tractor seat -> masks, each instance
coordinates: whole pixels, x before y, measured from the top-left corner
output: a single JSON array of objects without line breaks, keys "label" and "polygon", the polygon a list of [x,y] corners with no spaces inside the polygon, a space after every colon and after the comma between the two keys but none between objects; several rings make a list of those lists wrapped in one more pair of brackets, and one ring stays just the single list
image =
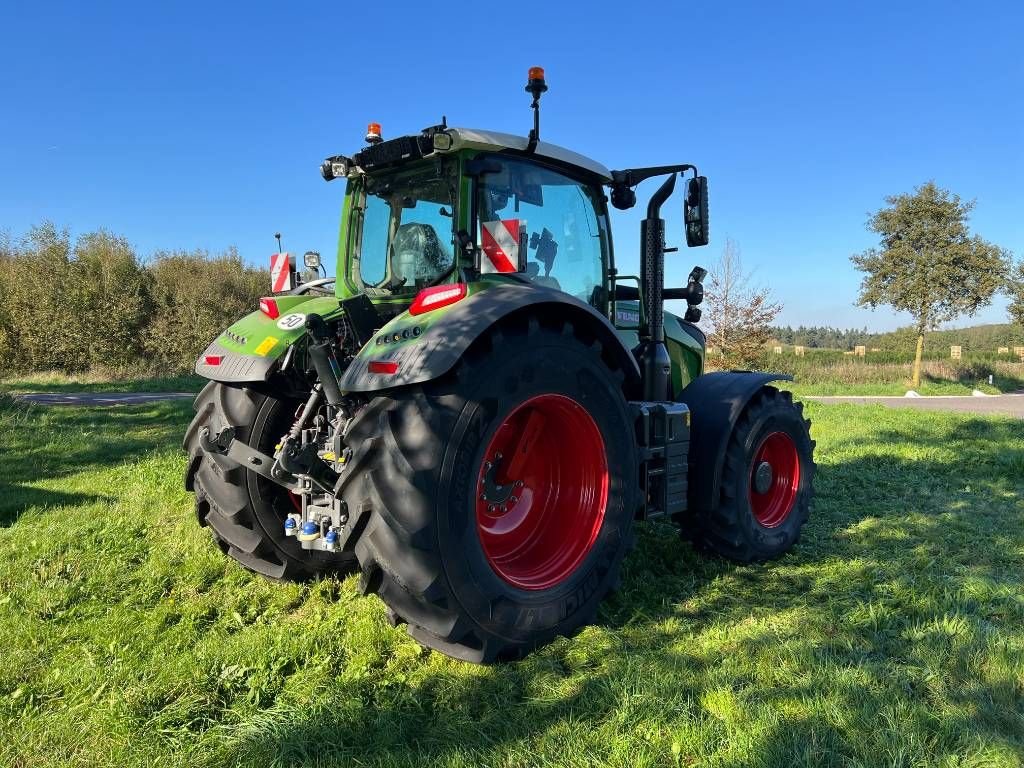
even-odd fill
[{"label": "tractor seat", "polygon": [[399,225],[394,237],[391,259],[392,279],[397,281],[404,278],[407,285],[416,285],[417,280],[430,280],[435,278],[451,266],[452,258],[442,244],[432,225],[415,222]]}]

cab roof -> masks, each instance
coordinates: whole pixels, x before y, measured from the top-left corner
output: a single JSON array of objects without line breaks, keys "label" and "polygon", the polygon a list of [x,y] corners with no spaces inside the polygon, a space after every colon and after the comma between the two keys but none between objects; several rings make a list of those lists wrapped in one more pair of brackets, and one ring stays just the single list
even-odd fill
[{"label": "cab roof", "polygon": [[[480,129],[452,127],[445,130],[453,139],[452,151],[467,148],[499,151],[509,149],[526,152],[528,145],[528,139],[522,136]],[[576,166],[600,178],[603,183],[612,183],[611,171],[602,164],[571,150],[543,141],[539,141],[534,151],[535,155],[548,158],[567,165]]]}]

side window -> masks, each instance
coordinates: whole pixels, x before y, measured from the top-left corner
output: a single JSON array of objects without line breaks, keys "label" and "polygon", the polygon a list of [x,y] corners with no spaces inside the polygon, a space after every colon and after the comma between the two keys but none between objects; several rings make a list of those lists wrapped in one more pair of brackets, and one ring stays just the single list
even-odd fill
[{"label": "side window", "polygon": [[527,162],[502,158],[502,171],[485,175],[478,189],[479,232],[482,272],[522,271],[535,283],[564,291],[586,302],[596,303],[595,289],[603,285],[604,266],[605,224],[598,217],[594,193],[584,184],[547,168]]},{"label": "side window", "polygon": [[365,209],[363,215],[359,267],[361,280],[366,284],[375,285],[383,281],[386,275],[387,267],[390,209],[387,202],[379,197],[371,195],[365,195]]}]

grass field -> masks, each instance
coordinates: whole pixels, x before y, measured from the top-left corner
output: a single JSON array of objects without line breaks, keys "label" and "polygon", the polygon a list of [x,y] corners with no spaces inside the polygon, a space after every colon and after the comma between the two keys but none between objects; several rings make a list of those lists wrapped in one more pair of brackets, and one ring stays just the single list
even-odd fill
[{"label": "grass field", "polygon": [[513,665],[480,669],[425,652],[400,630],[388,627],[381,602],[357,596],[355,577],[303,586],[270,584],[226,560],[195,522],[190,498],[181,488],[183,457],[177,446],[190,411],[183,402],[109,409],[31,407],[0,398],[0,765],[14,767],[289,765],[525,766],[536,765],[697,766],[1020,766],[1024,760],[1024,438],[1019,421],[888,410],[877,407],[808,405],[818,446],[818,501],[802,542],[792,554],[772,564],[747,568],[696,556],[666,527],[642,526],[638,549],[629,559],[623,588],[603,609],[599,624]]},{"label": "grass field", "polygon": [[1024,390],[1024,363],[1001,360],[972,359],[960,361],[940,360],[924,360],[922,367],[921,384],[914,388],[911,382],[912,363],[850,358],[829,351],[811,350],[805,357],[766,355],[758,369],[789,373],[795,377],[794,392],[801,395],[902,395],[911,388],[923,395],[971,395],[974,390],[995,394]]}]

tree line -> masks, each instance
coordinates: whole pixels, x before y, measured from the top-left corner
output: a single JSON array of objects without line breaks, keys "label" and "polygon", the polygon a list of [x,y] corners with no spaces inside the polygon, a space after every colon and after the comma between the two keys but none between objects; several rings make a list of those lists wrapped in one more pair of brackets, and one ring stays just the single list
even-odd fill
[{"label": "tree line", "polygon": [[215,256],[205,251],[158,251],[144,260],[125,238],[103,230],[73,238],[47,221],[16,241],[7,236],[0,237],[0,375],[41,370],[176,373],[191,372],[198,355],[224,328],[255,308],[270,287],[268,270],[247,266],[233,247]]}]

